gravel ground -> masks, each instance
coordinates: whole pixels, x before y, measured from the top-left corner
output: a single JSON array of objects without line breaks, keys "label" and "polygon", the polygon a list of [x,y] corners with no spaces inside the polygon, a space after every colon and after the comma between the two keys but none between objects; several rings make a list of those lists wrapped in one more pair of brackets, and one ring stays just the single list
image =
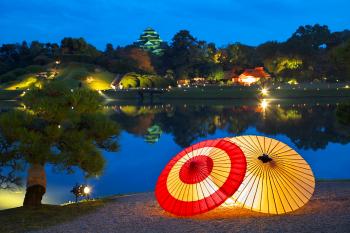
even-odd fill
[{"label": "gravel ground", "polygon": [[225,208],[221,207],[209,212],[189,219],[175,217],[168,214],[160,208],[155,199],[153,193],[145,193],[113,198],[113,201],[109,203],[104,207],[91,214],[79,218],[74,221],[55,226],[39,232],[44,233],[56,233],[60,232],[69,233],[74,232],[95,233],[118,232],[189,232],[193,233],[200,232],[273,232],[283,233],[290,232],[296,233],[307,232],[330,232],[334,233],[339,232],[350,232],[350,182],[321,182],[316,184],[316,191],[310,202],[300,209],[294,212],[284,215],[269,215],[257,213],[241,208]]}]

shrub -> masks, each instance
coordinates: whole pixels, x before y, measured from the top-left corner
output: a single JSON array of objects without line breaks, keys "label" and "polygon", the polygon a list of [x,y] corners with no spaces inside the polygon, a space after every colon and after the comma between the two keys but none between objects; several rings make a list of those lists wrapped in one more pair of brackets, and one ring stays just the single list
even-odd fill
[{"label": "shrub", "polygon": [[11,72],[7,72],[9,73],[6,73],[0,76],[0,81],[1,83],[5,83],[7,82],[16,80],[16,75],[15,75]]},{"label": "shrub", "polygon": [[125,75],[124,75],[120,82],[120,83],[123,87],[124,88],[132,88],[139,87],[140,80],[138,79],[138,75],[135,73],[129,73]]},{"label": "shrub", "polygon": [[345,125],[349,125],[350,127],[350,103],[346,103],[348,104],[342,104],[337,107],[336,113],[337,121],[342,124]]},{"label": "shrub", "polygon": [[151,78],[145,75],[144,76],[140,76],[138,77],[139,81],[139,86],[142,87],[153,87],[154,85],[154,83]]},{"label": "shrub", "polygon": [[32,65],[27,67],[26,68],[27,72],[30,73],[35,73],[42,72],[46,71],[45,67],[38,65]]},{"label": "shrub", "polygon": [[12,71],[12,72],[15,76],[19,76],[23,75],[27,73],[27,70],[22,68],[18,68]]}]

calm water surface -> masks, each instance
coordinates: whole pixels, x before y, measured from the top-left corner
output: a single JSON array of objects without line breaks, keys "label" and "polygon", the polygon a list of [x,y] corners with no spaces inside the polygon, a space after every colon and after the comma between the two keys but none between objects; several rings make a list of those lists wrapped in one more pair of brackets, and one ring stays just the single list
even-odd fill
[{"label": "calm water surface", "polygon": [[[153,191],[158,176],[163,168],[170,159],[184,148],[201,140],[247,134],[261,135],[275,138],[288,144],[302,155],[310,165],[317,179],[350,179],[350,129],[337,123],[335,116],[335,112],[338,100],[332,101],[327,100],[319,101],[286,101],[266,100],[268,101],[234,102],[206,102],[187,104],[170,104],[142,106],[113,103],[106,105],[106,114],[119,123],[123,131],[118,139],[120,146],[120,151],[111,153],[103,152],[107,162],[103,175],[97,178],[85,179],[83,174],[78,169],[73,175],[55,171],[50,166],[46,167],[48,184],[44,202],[58,204],[74,200],[74,196],[69,192],[76,183],[87,183],[93,187],[92,197],[99,197],[117,194]],[[24,197],[23,187],[14,191],[0,190],[0,209],[20,206]],[[25,174],[20,174],[25,180]]]}]

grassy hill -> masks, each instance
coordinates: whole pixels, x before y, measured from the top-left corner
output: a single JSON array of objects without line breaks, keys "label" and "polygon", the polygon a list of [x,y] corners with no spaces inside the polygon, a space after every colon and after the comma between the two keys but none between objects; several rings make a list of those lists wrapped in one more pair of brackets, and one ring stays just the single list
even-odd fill
[{"label": "grassy hill", "polygon": [[5,90],[25,90],[33,86],[41,86],[43,82],[52,79],[56,79],[66,83],[72,88],[77,88],[80,84],[85,87],[95,90],[103,90],[110,89],[110,85],[116,75],[96,66],[82,63],[70,63],[68,64],[61,64],[56,67],[54,63],[46,66],[36,66],[37,69],[32,69],[33,66],[22,69],[16,69],[0,76],[0,89]]}]

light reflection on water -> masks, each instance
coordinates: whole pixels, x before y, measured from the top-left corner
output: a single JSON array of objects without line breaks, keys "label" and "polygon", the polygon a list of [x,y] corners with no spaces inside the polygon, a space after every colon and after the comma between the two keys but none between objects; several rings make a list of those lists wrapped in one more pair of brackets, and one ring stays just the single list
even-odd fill
[{"label": "light reflection on water", "polygon": [[[48,184],[44,202],[58,204],[75,199],[69,190],[77,183],[88,182],[92,187],[92,196],[96,197],[124,193],[153,191],[155,183],[159,174],[167,162],[184,147],[205,139],[250,134],[264,135],[278,139],[288,144],[301,154],[311,166],[317,179],[350,179],[350,172],[348,168],[350,161],[350,129],[337,123],[335,116],[336,103],[325,103],[317,100],[312,103],[299,101],[287,102],[272,100],[267,100],[263,102],[252,101],[248,103],[228,103],[224,101],[220,103],[212,103],[162,104],[150,106],[124,105],[112,103],[105,107],[106,112],[111,118],[119,123],[123,131],[118,141],[121,147],[119,152],[110,153],[104,152],[107,164],[102,177],[86,180],[80,170],[71,175],[53,172],[50,166],[46,166]],[[0,209],[13,207],[21,205],[24,193],[0,190]]]}]

